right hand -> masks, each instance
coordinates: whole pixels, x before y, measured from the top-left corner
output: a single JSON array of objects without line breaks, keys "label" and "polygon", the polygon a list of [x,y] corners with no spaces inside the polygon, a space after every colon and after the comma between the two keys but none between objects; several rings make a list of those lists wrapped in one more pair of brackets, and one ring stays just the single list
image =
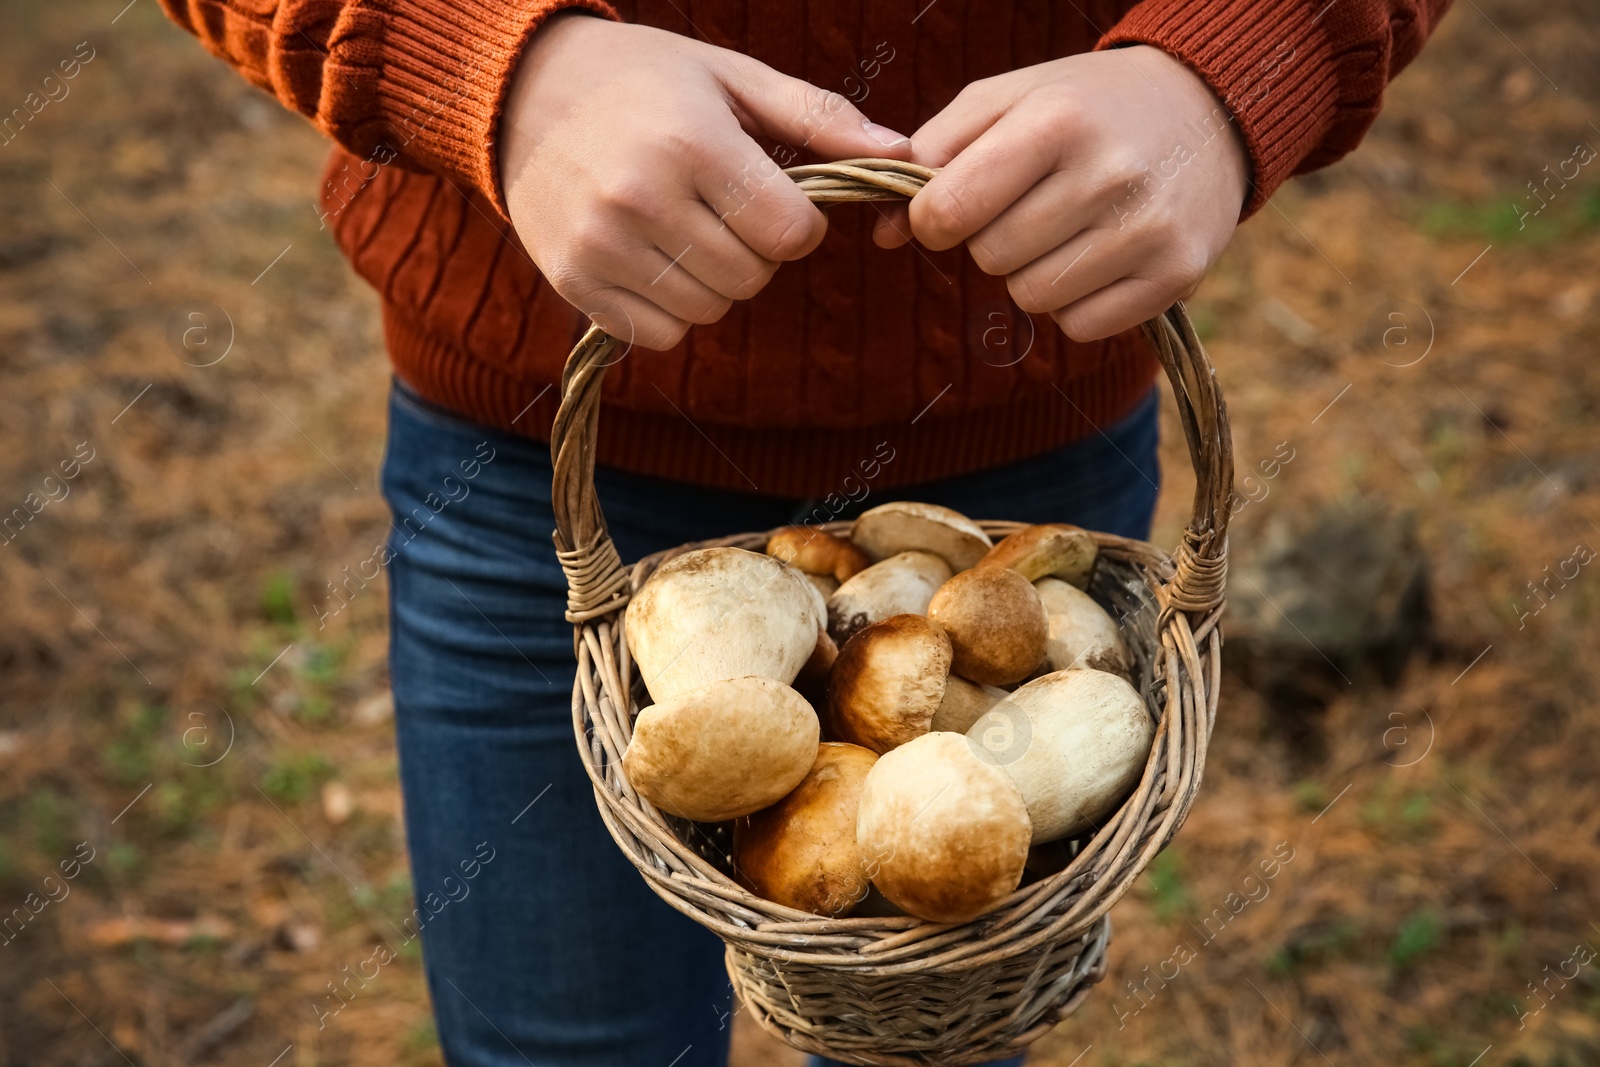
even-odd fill
[{"label": "right hand", "polygon": [[765,286],[781,262],[801,258],[817,246],[826,231],[825,217],[750,136],[757,132],[831,159],[861,157],[909,158],[909,139],[869,122],[845,97],[775,71],[750,57],[665,31],[574,13],[561,13],[537,30],[513,77],[501,123],[501,178],[511,220],[529,254],[554,289],[614,337],[652,349],[670,349],[693,324],[712,323]]}]

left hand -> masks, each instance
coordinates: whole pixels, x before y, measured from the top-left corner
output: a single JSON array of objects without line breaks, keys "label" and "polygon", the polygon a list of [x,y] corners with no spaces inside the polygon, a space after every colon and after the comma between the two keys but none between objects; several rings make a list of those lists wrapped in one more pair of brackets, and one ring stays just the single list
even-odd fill
[{"label": "left hand", "polygon": [[[928,248],[942,251],[965,241],[977,265],[988,274],[1005,276],[1011,296],[1023,311],[1049,314],[1067,335],[1078,342],[1108,337],[1163,312],[1173,301],[1190,295],[1228,242],[1240,218],[1251,167],[1239,130],[1205,82],[1177,59],[1151,46],[1134,46],[1067,57],[975,82],[912,136],[913,161],[942,169],[909,204],[910,234]],[[905,206],[879,220],[874,239],[882,248],[905,244]]]}]

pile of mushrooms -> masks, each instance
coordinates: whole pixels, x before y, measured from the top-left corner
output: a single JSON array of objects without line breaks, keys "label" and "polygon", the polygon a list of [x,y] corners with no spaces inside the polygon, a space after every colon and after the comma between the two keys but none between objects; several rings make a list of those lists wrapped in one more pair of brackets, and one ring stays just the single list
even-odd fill
[{"label": "pile of mushrooms", "polygon": [[733,822],[732,866],[742,885],[773,902],[814,915],[905,913],[938,923],[964,922],[990,911],[1020,886],[1035,846],[1096,833],[1140,779],[1154,738],[1154,721],[1131,681],[1134,662],[1118,625],[1086,590],[1099,552],[1091,534],[1063,523],[1026,527],[996,544],[968,517],[936,505],[897,501],[863,512],[845,538],[811,527],[787,527],[771,535],[765,554],[727,547],[685,551],[660,565],[632,599],[623,618],[628,649],[653,702],[639,711],[621,764],[630,787],[661,811],[696,822]]}]

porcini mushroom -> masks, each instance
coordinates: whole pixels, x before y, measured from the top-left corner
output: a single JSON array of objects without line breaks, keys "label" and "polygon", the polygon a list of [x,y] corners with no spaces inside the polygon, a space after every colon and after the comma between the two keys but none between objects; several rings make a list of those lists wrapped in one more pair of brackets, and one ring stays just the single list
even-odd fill
[{"label": "porcini mushroom", "polygon": [[831,595],[840,585],[868,566],[871,562],[854,543],[821,530],[809,527],[792,526],[777,530],[769,537],[765,553],[788,563],[804,573],[825,597]]},{"label": "porcini mushroom", "polygon": [[956,574],[939,588],[928,605],[927,614],[947,632],[953,648],[953,670],[963,677],[986,684],[1003,685],[1023,680],[1045,659],[1047,632],[1045,613],[1038,594],[1031,582],[1016,571],[1003,567],[979,567]]},{"label": "porcini mushroom", "polygon": [[878,758],[876,753],[852,744],[822,742],[811,767],[799,785],[775,804],[740,819],[734,824],[732,854],[735,871],[745,886],[768,900],[814,914],[837,916],[849,911],[868,894],[869,881],[855,845],[860,794],[867,774]]},{"label": "porcini mushroom", "polygon": [[799,784],[813,764],[819,743],[819,724],[812,708],[793,688],[769,678],[756,676],[721,680],[665,699],[639,711],[622,763],[623,771],[636,791],[663,811],[696,821],[718,822],[753,813],[775,802]]},{"label": "porcini mushroom", "polygon": [[954,510],[936,505],[896,500],[870,509],[855,520],[850,537],[872,560],[879,561],[908,550],[919,550],[931,552],[943,558],[955,572],[970,568],[990,550],[993,542],[972,520]]},{"label": "porcini mushroom", "polygon": [[1098,546],[1092,535],[1078,527],[1067,524],[1040,524],[1026,527],[1004,538],[978,562],[983,566],[1003,566],[1017,571],[1031,582],[1045,576],[1053,576],[1080,588],[1087,588],[1090,573],[1098,554]]},{"label": "porcini mushroom", "polygon": [[788,685],[815,650],[817,624],[814,591],[800,573],[770,556],[735,548],[722,547],[689,551],[662,564],[635,595],[624,613],[628,646],[651,696],[659,702],[719,680],[755,675],[771,678]]},{"label": "porcini mushroom", "polygon": [[938,626],[920,614],[901,613],[874,623],[858,631],[841,649],[829,679],[828,700],[823,714],[827,735],[882,753],[925,733],[942,699],[951,660],[950,641]]},{"label": "porcini mushroom", "polygon": [[890,616],[903,613],[924,614],[935,592],[952,574],[950,566],[938,555],[921,551],[905,551],[868,567],[841,585],[827,603],[829,632],[841,646],[863,627]]},{"label": "porcini mushroom", "polygon": [[828,681],[839,651],[838,646],[820,623],[817,629],[817,640],[812,653],[795,678],[793,686],[815,709],[825,706]]},{"label": "porcini mushroom", "polygon": [[1008,695],[1005,690],[991,685],[974,683],[953,673],[948,676],[943,697],[929,727],[930,730],[964,733],[991,708]]},{"label": "porcini mushroom", "polygon": [[1107,672],[1084,668],[1054,672],[1023,685],[987,712],[965,736],[1014,782],[1027,804],[1035,844],[1068,837],[1097,826],[1139,779],[1154,737],[1154,727],[1143,700],[1126,680]]},{"label": "porcini mushroom", "polygon": [[936,922],[965,922],[993,908],[1019,885],[1028,853],[1031,831],[1026,803],[1005,770],[984,758],[965,736],[939,731],[923,735],[881,756],[867,776],[861,796],[856,841],[859,856],[874,884],[890,902],[912,915]]},{"label": "porcini mushroom", "polygon": [[1057,578],[1045,577],[1034,582],[1047,616],[1047,657],[1052,671],[1083,667],[1111,672],[1131,681],[1132,657],[1118,625],[1104,609],[1085,592]]},{"label": "porcini mushroom", "polygon": [[949,673],[952,655],[951,643],[938,624],[919,614],[898,614],[872,624],[857,632],[840,651],[829,678],[828,697],[823,715],[826,735],[883,753],[933,729],[963,733],[982,713],[1007,695],[1003,690],[975,685]]}]

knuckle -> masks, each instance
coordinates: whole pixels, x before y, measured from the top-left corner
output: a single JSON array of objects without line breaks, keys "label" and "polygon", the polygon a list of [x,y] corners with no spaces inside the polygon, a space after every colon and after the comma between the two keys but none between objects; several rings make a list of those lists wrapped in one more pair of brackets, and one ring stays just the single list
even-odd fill
[{"label": "knuckle", "polygon": [[636,214],[646,211],[655,197],[650,182],[635,174],[622,174],[613,176],[603,181],[598,191],[597,199],[602,208],[614,213]]},{"label": "knuckle", "polygon": [[699,325],[708,325],[716,322],[725,316],[732,306],[732,300],[721,296],[705,300],[688,318],[691,323]]},{"label": "knuckle", "polygon": [[980,238],[975,238],[968,242],[968,250],[975,264],[985,273],[992,276],[997,276],[1005,273],[1004,262],[988,242]]},{"label": "knuckle", "polygon": [[[972,192],[965,186],[955,185],[942,187],[936,195],[928,198],[921,211],[924,231],[928,238],[948,244],[967,232],[969,221],[976,215]],[[913,210],[915,213],[918,201],[913,200]]]},{"label": "knuckle", "polygon": [[769,230],[757,251],[767,258],[780,261],[789,261],[800,258],[810,251],[814,243],[814,218],[799,211],[786,210],[773,215]]},{"label": "knuckle", "polygon": [[1007,288],[1013,300],[1020,309],[1031,314],[1045,313],[1054,310],[1054,305],[1047,285],[1043,285],[1031,275],[1017,273],[1009,276],[1007,280]]},{"label": "knuckle", "polygon": [[728,295],[734,300],[748,300],[757,295],[771,279],[775,270],[775,268],[763,268],[735,284]]}]

